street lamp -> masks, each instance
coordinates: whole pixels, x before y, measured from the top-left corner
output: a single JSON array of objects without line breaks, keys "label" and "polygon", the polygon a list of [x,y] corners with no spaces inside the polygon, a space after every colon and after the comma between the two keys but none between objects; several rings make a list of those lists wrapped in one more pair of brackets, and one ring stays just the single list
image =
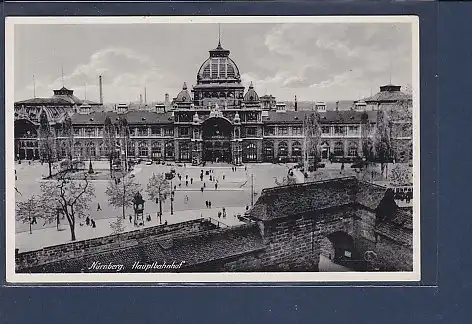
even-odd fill
[{"label": "street lamp", "polygon": [[171,206],[170,204],[171,209],[170,210],[170,214],[172,215],[174,214],[173,211],[174,191],[172,185],[172,180],[175,176],[175,173],[173,172],[169,172],[165,174],[165,176],[166,180],[170,180],[170,187],[171,193],[170,202]]},{"label": "street lamp", "polygon": [[144,200],[139,192],[137,192],[134,197],[133,200],[133,206],[135,214],[135,220],[134,222],[136,226],[144,225],[144,218],[143,214],[144,208]]}]

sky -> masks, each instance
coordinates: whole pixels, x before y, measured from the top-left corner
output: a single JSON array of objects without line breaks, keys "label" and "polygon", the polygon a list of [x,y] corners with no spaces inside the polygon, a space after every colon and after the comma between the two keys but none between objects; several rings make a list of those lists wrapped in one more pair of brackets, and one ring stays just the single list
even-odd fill
[{"label": "sky", "polygon": [[[196,75],[200,66],[209,56],[208,51],[218,45],[218,24],[174,24],[138,24],[116,25],[106,24],[70,25],[15,25],[14,35],[15,75],[15,101],[33,98],[33,74],[36,97],[51,97],[53,89],[59,89],[62,85],[74,90],[76,97],[99,101],[98,76],[102,74],[104,103],[136,102],[147,87],[147,101],[163,101],[165,92],[172,98],[178,94],[184,82],[190,87],[196,83]],[[298,101],[321,101],[354,100],[377,93],[380,86],[390,83],[405,86],[412,84],[412,36],[410,23],[307,23],[277,24],[221,23],[221,46],[231,51],[230,56],[239,67],[243,85],[247,87],[252,80],[258,95],[271,94],[281,101],[292,100],[296,94]]]}]

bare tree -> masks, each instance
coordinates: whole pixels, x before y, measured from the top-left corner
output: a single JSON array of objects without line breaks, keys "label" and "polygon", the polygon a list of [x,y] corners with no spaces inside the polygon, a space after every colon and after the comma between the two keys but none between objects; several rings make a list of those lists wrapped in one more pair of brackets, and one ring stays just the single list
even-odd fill
[{"label": "bare tree", "polygon": [[374,144],[373,142],[375,156],[375,160],[381,163],[381,170],[382,176],[386,171],[386,165],[390,161],[391,157],[390,128],[391,126],[385,113],[384,110],[381,109],[377,111],[377,120],[375,132],[374,137]]},{"label": "bare tree", "polygon": [[92,198],[95,197],[95,191],[93,186],[85,176],[83,180],[74,180],[70,179],[69,172],[65,172],[55,181],[46,181],[41,183],[41,200],[50,206],[50,212],[46,213],[50,217],[54,217],[53,209],[59,208],[66,217],[68,221],[71,233],[71,240],[76,241],[75,228],[76,221],[86,216],[89,208],[89,204]]},{"label": "bare tree", "polygon": [[123,163],[124,169],[125,167],[124,173],[128,172],[128,150],[130,134],[129,131],[128,123],[126,118],[123,117],[119,119],[119,123],[120,143],[121,150],[124,152],[124,165]]},{"label": "bare tree", "polygon": [[316,109],[314,112],[305,117],[304,124],[304,130],[305,152],[305,169],[312,165],[315,172],[317,170],[317,166],[320,158],[320,144],[321,136],[320,117]]},{"label": "bare tree", "polygon": [[134,195],[141,189],[139,184],[135,182],[133,178],[124,177],[118,181],[118,179],[114,180],[110,180],[107,188],[105,192],[108,196],[109,205],[119,208],[120,206],[122,209],[122,216],[124,220],[126,216],[125,213],[126,208],[132,206],[133,202]]},{"label": "bare tree", "polygon": [[23,223],[29,223],[29,231],[32,235],[32,224],[36,222],[36,219],[41,218],[44,216],[41,199],[34,195],[33,196],[24,201],[17,201],[16,206],[15,217],[17,221],[21,221]]},{"label": "bare tree", "polygon": [[71,119],[69,115],[67,115],[62,125],[62,132],[65,139],[64,141],[65,145],[67,158],[69,159],[69,164],[71,168],[72,166],[72,161],[74,153],[73,152],[73,147],[74,149],[73,142],[74,136],[72,123]]},{"label": "bare tree", "polygon": [[51,131],[46,111],[42,108],[40,115],[40,122],[38,134],[39,136],[39,148],[40,152],[41,160],[48,163],[49,173],[49,177],[53,176],[52,175],[52,164],[54,160],[55,139]]},{"label": "bare tree", "polygon": [[171,188],[169,182],[166,178],[164,173],[159,173],[157,174],[153,174],[149,180],[148,185],[147,183],[146,191],[149,196],[151,200],[158,200],[159,204],[159,216],[162,220],[162,204],[167,198],[171,193]]},{"label": "bare tree", "polygon": [[103,141],[105,153],[108,158],[109,162],[110,171],[110,175],[112,178],[113,166],[113,162],[115,154],[116,146],[116,133],[115,126],[112,122],[109,116],[107,116],[104,122]]}]

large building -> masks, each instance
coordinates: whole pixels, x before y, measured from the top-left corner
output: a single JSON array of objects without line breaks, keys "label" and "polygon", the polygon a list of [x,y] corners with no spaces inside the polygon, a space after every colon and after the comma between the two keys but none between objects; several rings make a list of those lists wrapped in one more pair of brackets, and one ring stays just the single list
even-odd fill
[{"label": "large building", "polygon": [[[230,51],[224,49],[219,42],[217,47],[209,52],[209,56],[200,67],[196,77],[198,83],[190,90],[185,83],[170,105],[158,105],[152,110],[132,110],[127,104],[117,105],[113,111],[98,110],[96,104],[85,102],[73,97],[72,89],[55,90],[55,96],[48,99],[33,99],[15,103],[15,135],[16,155],[18,159],[38,158],[37,139],[38,117],[41,109],[45,109],[55,137],[58,160],[66,156],[66,143],[61,126],[66,115],[70,113],[74,134],[73,156],[84,159],[97,159],[105,157],[103,143],[103,130],[105,118],[109,116],[116,125],[121,118],[126,118],[129,126],[130,138],[127,154],[135,157],[193,163],[198,164],[204,161],[218,161],[239,164],[246,162],[300,161],[304,155],[304,120],[313,111],[301,111],[297,109],[287,109],[285,103],[278,103],[273,96],[259,96],[252,82],[247,89],[242,83],[239,68],[230,57]],[[400,86],[383,86],[379,94],[353,104],[350,110],[327,109],[325,103],[318,102],[312,106],[320,115],[321,133],[320,151],[322,159],[327,159],[331,156],[350,157],[362,156],[362,133],[367,129],[371,137],[381,106],[387,101],[394,103],[399,99],[409,98],[400,91]],[[402,136],[391,134],[392,138],[401,137],[402,143],[411,143],[411,121],[410,128],[402,126]],[[66,92],[66,97],[75,98],[71,102],[56,98],[56,90]],[[410,158],[409,154],[394,151],[397,160]],[[401,151],[410,150],[409,145],[396,145]]]}]

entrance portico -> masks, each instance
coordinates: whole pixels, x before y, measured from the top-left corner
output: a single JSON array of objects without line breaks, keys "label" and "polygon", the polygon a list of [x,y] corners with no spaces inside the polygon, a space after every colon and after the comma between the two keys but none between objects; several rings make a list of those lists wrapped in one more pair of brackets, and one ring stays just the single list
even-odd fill
[{"label": "entrance portico", "polygon": [[204,121],[202,125],[203,153],[203,161],[222,162],[232,162],[232,152],[231,147],[232,131],[233,127],[230,121],[224,117],[218,116],[220,117],[211,117]]}]

